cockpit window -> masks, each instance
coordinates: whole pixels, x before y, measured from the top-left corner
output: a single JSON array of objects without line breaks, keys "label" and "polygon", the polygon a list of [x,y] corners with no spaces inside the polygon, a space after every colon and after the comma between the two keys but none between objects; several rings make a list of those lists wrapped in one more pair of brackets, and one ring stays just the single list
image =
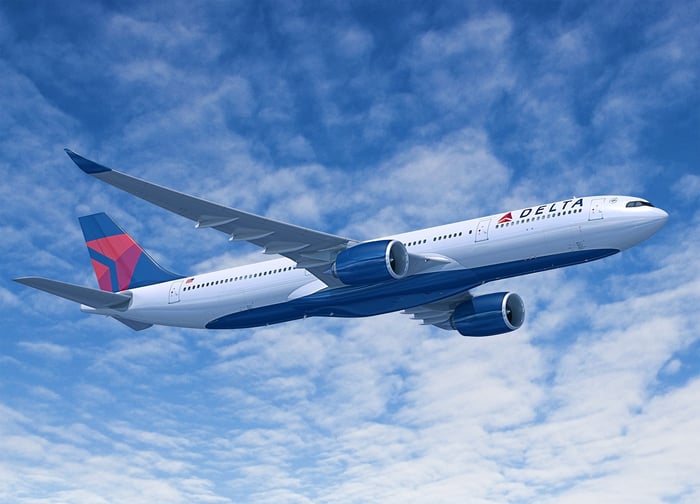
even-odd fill
[{"label": "cockpit window", "polygon": [[647,206],[650,207],[655,207],[650,202],[639,200],[635,200],[637,201],[631,201],[626,204],[626,208],[637,207]]}]

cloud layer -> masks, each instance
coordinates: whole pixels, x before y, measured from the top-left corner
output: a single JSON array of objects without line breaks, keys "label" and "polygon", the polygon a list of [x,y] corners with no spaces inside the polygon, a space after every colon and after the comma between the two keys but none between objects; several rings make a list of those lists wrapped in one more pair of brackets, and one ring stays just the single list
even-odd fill
[{"label": "cloud layer", "polygon": [[[0,127],[1,264],[0,303],[5,330],[0,342],[0,499],[4,502],[618,502],[699,501],[699,334],[689,308],[700,292],[700,267],[696,258],[700,152],[697,147],[700,8],[690,1],[664,5],[564,3],[555,7],[490,4],[312,5],[305,3],[182,3],[122,7],[72,1],[70,6],[6,4],[0,7]],[[354,238],[368,238],[583,194],[615,193],[644,195],[672,215],[666,228],[646,244],[604,261],[484,286],[481,291],[515,290],[527,301],[527,325],[513,334],[476,340],[420,325],[400,313],[360,320],[311,319],[255,330],[212,332],[154,328],[137,334],[111,320],[80,314],[73,304],[12,284],[11,277],[34,274],[95,286],[76,216],[107,210],[170,270],[197,272],[260,259],[256,248],[239,245],[84,177],[62,153],[63,146],[141,177],[250,211]]]}]

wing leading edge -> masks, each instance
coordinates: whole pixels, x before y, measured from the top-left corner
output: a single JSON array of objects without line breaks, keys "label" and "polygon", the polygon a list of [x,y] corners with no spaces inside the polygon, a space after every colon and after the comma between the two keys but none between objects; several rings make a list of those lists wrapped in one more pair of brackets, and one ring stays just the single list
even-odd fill
[{"label": "wing leading edge", "polygon": [[297,267],[307,269],[328,285],[338,285],[339,281],[328,272],[328,267],[339,252],[347,248],[353,242],[346,238],[278,221],[215,203],[149,182],[106,167],[66,149],[64,150],[76,165],[89,175],[151,203],[196,222],[196,228],[212,228],[229,235],[232,241],[247,241],[263,248],[265,254],[279,254],[297,262]]}]

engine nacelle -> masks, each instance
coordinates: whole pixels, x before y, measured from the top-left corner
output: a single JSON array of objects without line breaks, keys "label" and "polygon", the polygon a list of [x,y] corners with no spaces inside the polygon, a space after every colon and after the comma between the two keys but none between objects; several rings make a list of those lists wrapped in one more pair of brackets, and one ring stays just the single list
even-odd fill
[{"label": "engine nacelle", "polygon": [[489,295],[478,296],[457,306],[454,311],[451,321],[453,327],[463,336],[487,336],[505,333],[518,329],[523,324],[525,313],[524,304],[521,297],[514,293],[494,293]]},{"label": "engine nacelle", "polygon": [[333,274],[346,285],[365,285],[403,278],[408,273],[409,256],[405,247],[401,242],[393,240],[382,240],[358,244],[339,253],[333,266]]}]

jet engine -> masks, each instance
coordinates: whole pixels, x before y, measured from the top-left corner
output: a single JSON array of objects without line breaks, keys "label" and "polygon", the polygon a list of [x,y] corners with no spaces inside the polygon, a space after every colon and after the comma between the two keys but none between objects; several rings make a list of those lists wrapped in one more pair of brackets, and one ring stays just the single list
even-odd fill
[{"label": "jet engine", "polygon": [[333,274],[346,285],[366,285],[402,278],[408,273],[409,256],[405,247],[401,242],[394,240],[382,240],[362,243],[347,249],[339,253],[333,266]]},{"label": "jet engine", "polygon": [[464,336],[487,336],[505,333],[518,329],[523,324],[525,313],[524,304],[520,296],[514,293],[494,293],[475,297],[459,305],[455,309],[451,319],[452,327]]}]

